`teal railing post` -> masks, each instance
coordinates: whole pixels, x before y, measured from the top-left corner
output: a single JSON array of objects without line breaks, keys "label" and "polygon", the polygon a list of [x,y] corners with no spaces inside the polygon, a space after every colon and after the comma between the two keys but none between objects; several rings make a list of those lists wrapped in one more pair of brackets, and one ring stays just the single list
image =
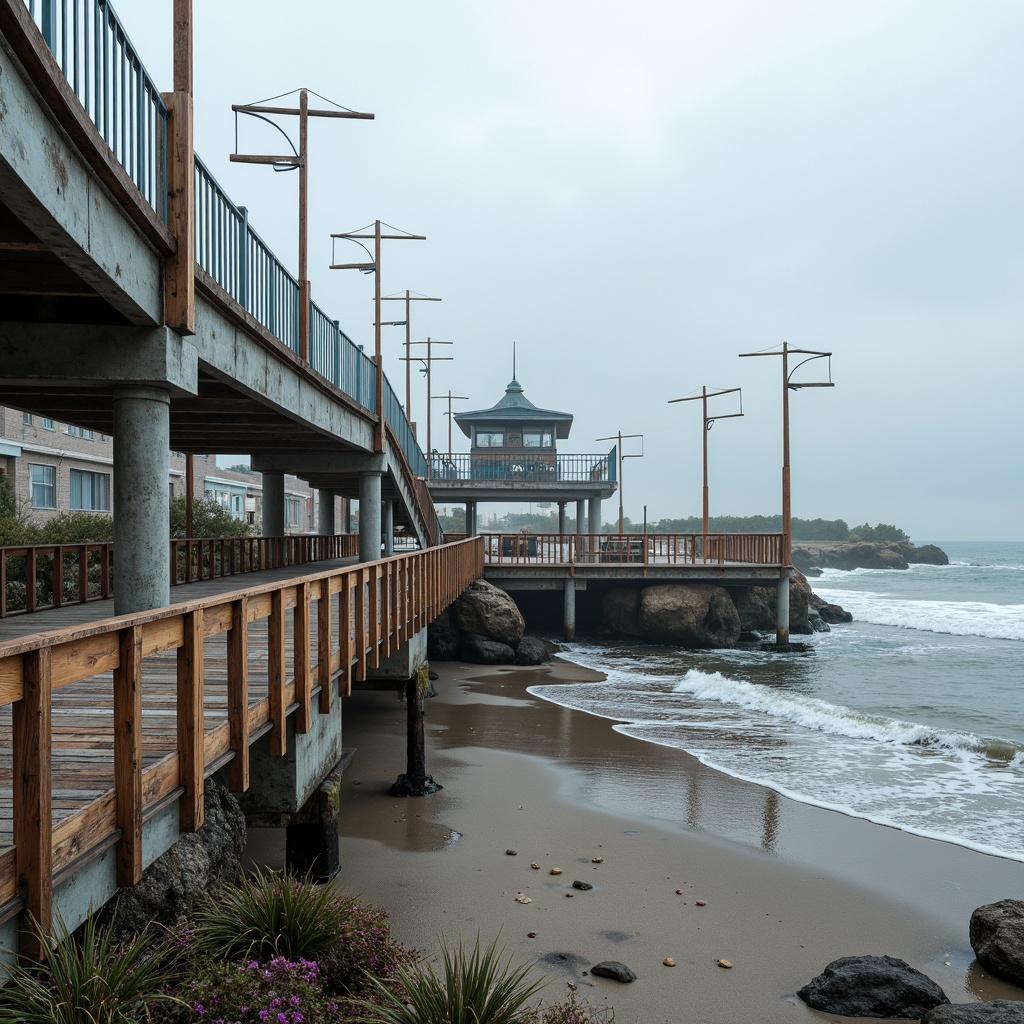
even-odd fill
[{"label": "teal railing post", "polygon": [[[361,360],[357,359],[357,368],[355,388],[355,399],[359,404],[363,404],[362,399],[362,369]],[[362,354],[364,349],[363,345],[359,345],[358,348],[359,353]]]},{"label": "teal railing post", "polygon": [[241,206],[238,208],[240,216],[239,226],[238,279],[238,301],[243,308],[248,310],[249,296],[249,230],[248,211],[247,207]]},{"label": "teal railing post", "polygon": [[57,0],[41,0],[41,29],[45,42],[52,53],[56,56],[57,44],[56,35],[58,23],[57,6]]},{"label": "teal railing post", "polygon": [[333,323],[335,333],[334,338],[335,353],[334,368],[334,373],[332,383],[337,387],[343,391],[342,382],[343,378],[342,371],[342,345],[341,340],[342,334],[339,320],[334,320]]}]

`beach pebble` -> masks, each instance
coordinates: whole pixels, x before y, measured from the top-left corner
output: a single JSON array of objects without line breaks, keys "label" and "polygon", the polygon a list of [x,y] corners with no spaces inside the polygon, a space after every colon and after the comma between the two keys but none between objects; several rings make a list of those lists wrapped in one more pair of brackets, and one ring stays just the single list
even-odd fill
[{"label": "beach pebble", "polygon": [[536,932],[532,931],[531,931],[529,932],[528,933],[528,937],[531,938],[536,938]]},{"label": "beach pebble", "polygon": [[522,904],[528,904],[532,902],[532,898],[525,895],[521,892],[518,892],[515,898],[515,902]]},{"label": "beach pebble", "polygon": [[593,884],[578,880],[572,882],[572,888],[582,891],[587,891],[593,888]]},{"label": "beach pebble", "polygon": [[725,968],[732,968],[733,964],[729,961],[724,959],[719,959],[717,962],[718,966]]},{"label": "beach pebble", "polygon": [[539,870],[540,868],[540,864],[536,862],[532,862],[530,866],[531,868],[535,870]]},{"label": "beach pebble", "polygon": [[604,859],[602,856],[596,856],[591,858],[591,862],[595,864],[602,863]]},{"label": "beach pebble", "polygon": [[666,966],[672,967],[676,966],[676,961],[671,957],[667,957],[663,960],[663,964]]},{"label": "beach pebble", "polygon": [[562,868],[554,867],[550,869],[549,874],[554,875],[560,875],[562,872]]},{"label": "beach pebble", "polygon": [[591,967],[591,973],[601,977],[607,977],[625,984],[637,979],[636,973],[619,961],[603,961]]},{"label": "beach pebble", "polygon": [[515,856],[517,855],[517,851],[511,848],[506,850],[506,855],[511,856]]},{"label": "beach pebble", "polygon": [[696,900],[695,905],[701,907],[706,906],[706,902],[702,900]]},{"label": "beach pebble", "polygon": [[674,891],[677,895],[681,895],[683,894],[683,890],[678,888]]},{"label": "beach pebble", "polygon": [[573,898],[574,894],[575,893],[570,892],[566,892],[565,895],[568,898]]}]

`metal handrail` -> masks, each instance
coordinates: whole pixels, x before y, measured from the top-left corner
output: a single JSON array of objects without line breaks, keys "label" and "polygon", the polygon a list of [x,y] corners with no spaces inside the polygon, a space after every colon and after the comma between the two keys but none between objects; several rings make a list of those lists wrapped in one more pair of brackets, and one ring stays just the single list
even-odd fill
[{"label": "metal handrail", "polygon": [[594,454],[577,454],[555,455],[550,449],[502,449],[484,453],[431,453],[431,481],[437,483],[448,481],[506,481],[528,483],[582,482],[615,482],[615,460],[608,455]]},{"label": "metal handrail", "polygon": [[145,69],[122,24],[107,0],[25,0],[29,14],[86,112],[117,159],[151,207],[164,222],[167,218],[166,160],[168,111],[156,86]]}]

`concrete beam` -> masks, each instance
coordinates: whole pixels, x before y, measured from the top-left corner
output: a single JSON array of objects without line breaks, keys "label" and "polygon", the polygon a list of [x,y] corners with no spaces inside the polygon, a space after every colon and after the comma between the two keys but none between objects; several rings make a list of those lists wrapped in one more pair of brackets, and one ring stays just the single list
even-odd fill
[{"label": "concrete beam", "polygon": [[194,395],[198,393],[198,356],[194,345],[166,327],[149,328],[82,325],[0,323],[0,362],[5,382],[22,385],[50,382],[113,384],[149,384],[167,389],[172,393]]},{"label": "concrete beam", "polygon": [[386,457],[381,453],[339,452],[335,453],[309,453],[298,456],[264,455],[253,455],[251,462],[253,469],[260,472],[275,472],[287,473],[303,477],[307,474],[314,475],[358,475],[365,472],[374,472],[382,474],[387,470]]},{"label": "concrete beam", "polygon": [[3,85],[0,101],[0,191],[7,206],[48,248],[133,324],[155,326],[163,322],[163,260],[134,226],[61,131],[52,123],[44,106],[22,78],[20,68],[6,50],[0,49],[0,81]]}]

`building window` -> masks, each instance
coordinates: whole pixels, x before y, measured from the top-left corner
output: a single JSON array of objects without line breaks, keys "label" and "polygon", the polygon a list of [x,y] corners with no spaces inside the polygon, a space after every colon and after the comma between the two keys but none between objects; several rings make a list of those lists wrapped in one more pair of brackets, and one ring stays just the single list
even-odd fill
[{"label": "building window", "polygon": [[532,448],[542,447],[546,448],[553,447],[553,440],[551,431],[540,431],[538,432],[524,432],[522,440],[523,442],[523,447]]},{"label": "building window", "polygon": [[55,479],[56,467],[52,466],[29,464],[31,495],[31,507],[36,508],[55,508]]},{"label": "building window", "polygon": [[29,426],[33,425],[33,415],[30,413],[23,413],[23,426]]},{"label": "building window", "polygon": [[174,499],[175,495],[174,483],[169,481],[169,497],[172,501]]},{"label": "building window", "polygon": [[109,475],[80,470],[70,469],[70,507],[74,510],[99,511],[110,511],[109,490]]},{"label": "building window", "polygon": [[504,447],[504,432],[494,432],[480,433],[478,432],[475,439],[477,447]]},{"label": "building window", "polygon": [[67,435],[78,437],[90,440],[94,438],[94,431],[75,426],[68,424],[66,431]]},{"label": "building window", "polygon": [[301,499],[289,498],[286,501],[286,525],[294,527],[300,526],[301,522]]},{"label": "building window", "polygon": [[52,418],[44,417],[42,420],[42,425],[43,429],[53,431],[56,429],[54,420]]}]

